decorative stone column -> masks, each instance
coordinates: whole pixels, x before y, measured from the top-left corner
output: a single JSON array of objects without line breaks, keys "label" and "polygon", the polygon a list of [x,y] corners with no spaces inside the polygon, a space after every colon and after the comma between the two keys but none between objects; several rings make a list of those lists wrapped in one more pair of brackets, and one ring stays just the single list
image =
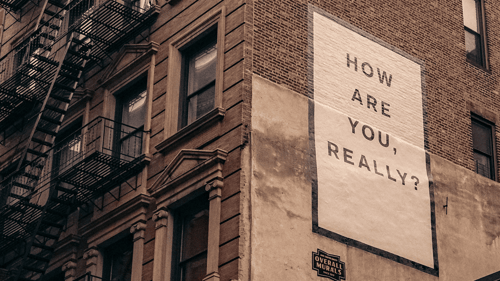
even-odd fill
[{"label": "decorative stone column", "polygon": [[144,242],[146,225],[143,221],[139,221],[130,228],[130,233],[133,234],[133,255],[132,264],[131,281],[138,281],[142,280],[142,268],[143,264],[144,246]]},{"label": "decorative stone column", "polygon": [[167,253],[167,249],[168,243],[167,244],[168,236],[167,232],[168,228],[168,218],[169,214],[167,210],[163,209],[158,209],[153,215],[153,219],[155,222],[155,246],[154,253],[153,276],[153,281],[167,281],[166,276],[170,276],[170,272],[166,270],[170,266],[165,266],[169,257]]},{"label": "decorative stone column", "polygon": [[76,277],[76,270],[77,264],[73,261],[69,261],[62,265],[62,271],[64,272],[65,280],[66,281],[73,281]]},{"label": "decorative stone column", "polygon": [[208,236],[207,259],[207,276],[202,280],[207,281],[220,281],[220,276],[218,273],[219,253],[220,231],[221,202],[221,193],[223,185],[222,178],[217,178],[206,184],[205,190],[209,192],[209,217]]},{"label": "decorative stone column", "polygon": [[98,276],[102,276],[102,258],[100,253],[95,246],[91,248],[87,249],[84,253],[83,257],[86,261],[86,272],[90,272],[92,274],[90,275]]}]

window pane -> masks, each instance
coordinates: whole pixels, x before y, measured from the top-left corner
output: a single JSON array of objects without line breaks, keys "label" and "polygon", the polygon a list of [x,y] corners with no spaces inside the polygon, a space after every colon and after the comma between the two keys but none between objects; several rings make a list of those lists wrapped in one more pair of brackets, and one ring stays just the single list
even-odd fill
[{"label": "window pane", "polygon": [[199,90],[211,82],[215,80],[217,53],[216,41],[212,41],[193,52],[191,56],[188,59],[188,90],[187,94],[189,95]]},{"label": "window pane", "polygon": [[146,89],[144,89],[136,95],[131,95],[125,98],[123,104],[122,119],[122,123],[137,128],[144,124],[144,118],[146,111],[146,93],[147,95]]},{"label": "window pane", "polygon": [[182,246],[182,252],[181,261],[187,260],[204,251],[206,251],[208,242],[208,210],[203,210],[192,215],[185,216],[183,223]]},{"label": "window pane", "polygon": [[81,148],[81,137],[79,132],[72,138],[66,139],[64,142],[60,143],[60,150],[56,150],[55,153],[54,161],[58,161],[53,164],[57,166],[55,168],[61,173],[63,172],[65,168],[72,166],[79,159]]},{"label": "window pane", "polygon": [[473,148],[487,155],[492,155],[492,132],[491,127],[477,122],[473,120],[472,123]]},{"label": "window pane", "polygon": [[52,171],[54,176],[62,173],[68,168],[72,167],[76,162],[80,160],[81,155],[82,143],[81,132],[82,122],[78,121],[63,129],[59,134],[56,139],[56,145],[54,148],[53,167]]},{"label": "window pane", "polygon": [[206,275],[207,268],[206,263],[206,253],[203,254],[185,263],[182,269],[182,281],[202,281],[203,279]]},{"label": "window pane", "polygon": [[462,0],[463,11],[464,19],[464,25],[474,31],[478,33],[479,33],[478,16],[478,12],[477,7],[478,7],[475,0]]},{"label": "window pane", "polygon": [[132,250],[128,250],[115,255],[113,258],[111,266],[110,281],[130,281],[131,279],[132,256]]},{"label": "window pane", "polygon": [[216,85],[212,85],[212,86],[208,88],[204,91],[193,96],[188,100],[188,125],[194,121],[200,117],[207,113],[214,108],[215,86]]},{"label": "window pane", "polygon": [[465,33],[465,42],[466,46],[467,58],[472,61],[478,63],[476,64],[482,65],[482,54],[481,47],[480,36],[477,34],[472,33],[466,30]]},{"label": "window pane", "polygon": [[491,161],[490,157],[478,153],[474,153],[474,158],[476,173],[477,173],[486,177],[491,178],[491,167],[490,163]]},{"label": "window pane", "polygon": [[132,258],[133,254],[133,245],[132,236],[128,236],[123,238],[110,246],[106,248],[105,262],[109,265],[105,270],[103,277],[103,280],[116,281],[131,281]]}]

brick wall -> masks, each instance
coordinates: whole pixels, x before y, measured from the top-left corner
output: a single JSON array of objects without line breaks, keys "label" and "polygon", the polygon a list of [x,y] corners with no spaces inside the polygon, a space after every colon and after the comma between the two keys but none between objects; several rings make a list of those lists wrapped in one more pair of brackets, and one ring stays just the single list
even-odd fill
[{"label": "brick wall", "polygon": [[[486,19],[490,70],[486,71],[478,68],[466,62],[462,9],[461,0],[443,1],[399,1],[395,0],[383,1],[379,0],[373,1],[302,1],[292,0],[270,1],[254,0],[254,38],[253,69],[254,73],[305,95],[307,94],[307,14],[308,4],[312,4],[406,52],[425,61],[425,77],[427,100],[427,147],[428,151],[469,169],[474,169],[470,122],[470,106],[467,106],[468,101],[482,112],[488,112],[489,116],[497,117],[500,106],[498,87],[499,77],[497,69],[500,64],[499,20],[500,4],[490,0],[485,0]],[[496,138],[500,139],[500,131],[497,125]]]}]

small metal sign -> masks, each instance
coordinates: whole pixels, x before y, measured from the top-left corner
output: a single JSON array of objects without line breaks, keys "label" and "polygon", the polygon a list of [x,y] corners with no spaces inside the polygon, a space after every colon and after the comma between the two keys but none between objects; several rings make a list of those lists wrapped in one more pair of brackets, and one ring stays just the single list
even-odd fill
[{"label": "small metal sign", "polygon": [[317,271],[317,275],[321,277],[325,277],[335,281],[345,280],[345,263],[340,261],[340,257],[338,256],[332,255],[318,249],[317,248],[317,253],[312,252],[312,269]]}]

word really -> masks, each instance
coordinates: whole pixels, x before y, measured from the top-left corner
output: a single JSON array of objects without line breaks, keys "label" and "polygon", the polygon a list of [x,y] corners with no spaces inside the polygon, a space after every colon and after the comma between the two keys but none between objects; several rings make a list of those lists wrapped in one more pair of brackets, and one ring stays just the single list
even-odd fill
[{"label": "word really", "polygon": [[[355,166],[357,165],[359,168],[364,169],[369,172],[373,172],[377,175],[385,177],[389,180],[396,182],[400,180],[402,185],[405,185],[408,174],[406,172],[402,173],[399,169],[395,169],[396,172],[387,165],[383,166],[383,165],[378,164],[377,160],[373,160],[373,162],[367,160],[366,156],[361,154],[359,157],[359,160],[353,158],[354,151],[344,147],[341,151],[338,146],[334,142],[327,141],[328,147],[328,156],[334,156],[338,160],[343,160],[347,164]],[[416,191],[419,180],[416,176],[411,176],[410,178],[416,180],[415,186]]]}]

